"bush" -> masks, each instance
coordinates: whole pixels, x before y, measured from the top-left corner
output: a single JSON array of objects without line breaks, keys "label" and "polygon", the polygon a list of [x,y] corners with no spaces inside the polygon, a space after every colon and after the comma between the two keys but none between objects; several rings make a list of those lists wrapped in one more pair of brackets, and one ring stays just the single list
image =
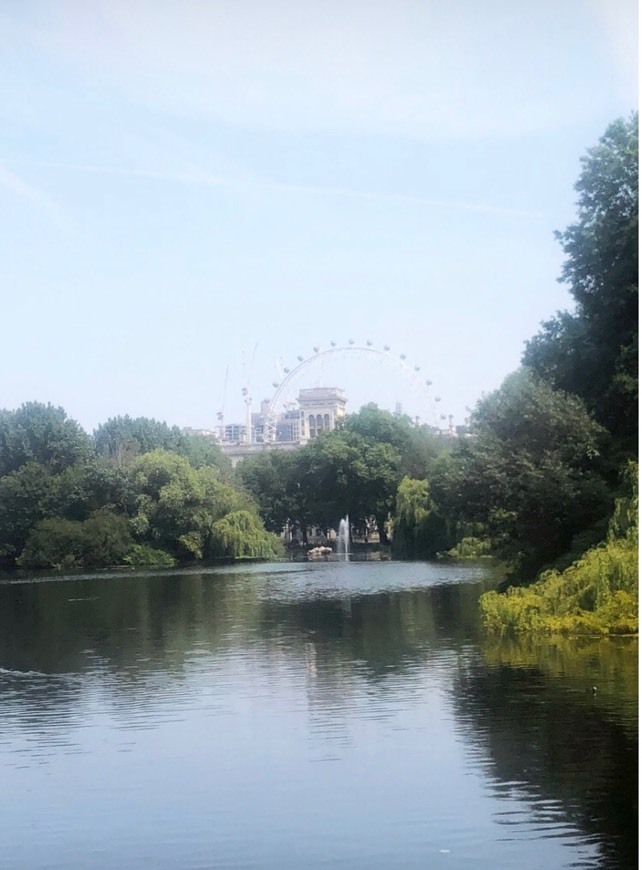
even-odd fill
[{"label": "bush", "polygon": [[489,592],[480,597],[480,606],[485,627],[491,631],[515,631],[558,632],[572,634],[630,634],[638,632],[638,545],[639,511],[637,485],[639,468],[631,461],[625,471],[624,480],[627,496],[617,499],[606,541],[588,550],[576,561],[562,572],[553,569],[542,573],[537,582],[526,588],[509,588],[506,593]]},{"label": "bush", "polygon": [[171,555],[162,550],[147,545],[135,544],[124,558],[123,562],[128,565],[138,567],[171,567],[176,563]]},{"label": "bush", "polygon": [[29,534],[24,548],[16,563],[21,567],[32,568],[62,568],[81,567],[83,563],[83,556],[85,541],[82,522],[55,518],[50,518],[39,521]]},{"label": "bush", "polygon": [[38,568],[100,567],[122,564],[133,543],[126,518],[104,510],[96,512],[83,522],[58,518],[45,519],[38,522],[29,534],[24,548],[17,562],[21,567]]},{"label": "bush", "polygon": [[274,535],[265,531],[259,518],[248,511],[241,510],[232,512],[213,525],[210,552],[211,557],[249,558],[266,559],[274,558],[282,553],[283,545]]}]

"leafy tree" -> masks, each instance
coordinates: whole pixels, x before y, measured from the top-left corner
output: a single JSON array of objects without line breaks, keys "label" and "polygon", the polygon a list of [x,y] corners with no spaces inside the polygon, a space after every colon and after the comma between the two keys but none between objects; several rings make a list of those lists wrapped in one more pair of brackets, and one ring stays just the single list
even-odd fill
[{"label": "leafy tree", "polygon": [[107,509],[94,511],[83,523],[83,543],[82,562],[85,567],[97,567],[123,564],[124,558],[131,550],[134,543],[127,518],[121,515],[116,514]]},{"label": "leafy tree", "polygon": [[218,480],[215,470],[208,467],[194,469],[184,457],[158,449],[136,459],[130,469],[130,508],[133,530],[142,542],[164,549],[180,559],[201,559],[208,553],[212,524],[233,510],[253,508],[250,498]]},{"label": "leafy tree", "polygon": [[28,462],[15,471],[0,478],[0,565],[11,568],[23,549],[29,532],[35,524],[46,517],[50,512],[50,508],[55,489],[54,477],[46,467],[36,462]]},{"label": "leafy tree", "polygon": [[300,472],[301,458],[298,451],[269,450],[247,458],[237,466],[236,477],[239,482],[252,496],[257,502],[260,515],[267,529],[279,533],[287,521],[299,523],[303,523],[303,505],[300,482]]},{"label": "leafy tree", "polygon": [[246,510],[240,510],[231,512],[213,524],[210,545],[210,555],[214,557],[245,558],[272,558],[280,553],[282,548],[277,538],[273,535],[266,532],[256,514]]},{"label": "leafy tree", "polygon": [[127,497],[127,477],[123,470],[112,465],[102,457],[91,456],[91,458],[75,463],[53,479],[53,490],[50,503],[50,510],[57,515],[67,519],[84,520],[93,512],[105,507],[122,510]]},{"label": "leafy tree", "polygon": [[451,543],[446,521],[437,515],[429,499],[427,480],[414,480],[404,476],[397,491],[392,547],[395,556],[409,559],[434,557],[439,551],[447,550]]},{"label": "leafy tree", "polygon": [[300,478],[304,515],[308,522],[328,526],[336,526],[337,519],[348,512],[354,522],[375,516],[382,541],[386,541],[385,524],[394,506],[395,493],[401,478],[401,455],[398,449],[388,443],[378,443],[355,432],[340,430],[317,438],[301,451]]},{"label": "leafy tree", "polygon": [[89,455],[91,447],[89,437],[75,421],[67,417],[66,413],[62,408],[30,401],[14,411],[0,410],[0,477],[10,474],[29,462],[38,463],[54,473],[59,472]]},{"label": "leafy tree", "polygon": [[369,403],[361,408],[358,413],[347,416],[341,423],[341,430],[358,434],[371,443],[387,443],[400,453],[401,460],[400,471],[405,475],[417,479],[426,479],[436,458],[447,449],[447,443],[426,426],[414,426],[409,417],[397,415],[381,409],[375,403]]},{"label": "leafy tree", "polygon": [[556,235],[567,257],[560,280],[569,284],[577,309],[572,313],[561,313],[543,325],[543,330],[527,344],[523,361],[556,387],[580,396],[629,453],[637,451],[638,356],[638,113],[626,120],[621,119],[610,125],[598,144],[582,158],[582,170],[575,188],[579,195],[577,221]]},{"label": "leafy tree", "polygon": [[575,535],[597,523],[593,536],[594,543],[603,530],[598,524],[610,510],[610,501],[600,470],[600,450],[605,441],[605,433],[591,418],[580,400],[555,390],[527,369],[522,369],[507,378],[501,388],[478,403],[473,420],[475,437],[460,441],[450,457],[442,461],[431,480],[430,493],[441,514],[466,522],[483,523],[488,531],[494,554],[510,563],[521,576],[530,577],[543,565],[552,562],[568,550]]},{"label": "leafy tree", "polygon": [[133,418],[126,415],[112,418],[97,428],[94,433],[94,442],[96,453],[108,457],[118,466],[126,465],[138,456],[159,449],[184,454],[186,447],[186,437],[177,426],[169,427],[167,423],[144,417]]},{"label": "leafy tree", "polygon": [[30,568],[69,568],[82,566],[83,552],[85,541],[82,522],[54,517],[49,517],[38,522],[30,533],[23,551],[17,562],[21,567]]},{"label": "leafy tree", "polygon": [[107,511],[97,511],[84,522],[56,517],[49,517],[38,522],[30,532],[21,555],[17,561],[20,566],[32,568],[46,568],[97,567],[122,564],[127,553],[132,549],[133,541],[126,518]]},{"label": "leafy tree", "polygon": [[198,468],[209,466],[217,469],[221,479],[230,482],[233,478],[232,465],[228,457],[223,454],[220,447],[211,437],[196,434],[184,435],[184,440],[177,452],[185,456],[193,467]]}]

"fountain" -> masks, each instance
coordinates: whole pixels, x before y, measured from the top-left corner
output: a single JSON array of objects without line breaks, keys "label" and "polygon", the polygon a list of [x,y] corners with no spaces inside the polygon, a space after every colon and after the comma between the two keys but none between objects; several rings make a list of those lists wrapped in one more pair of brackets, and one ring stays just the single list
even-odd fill
[{"label": "fountain", "polygon": [[340,520],[337,541],[337,556],[345,561],[349,561],[350,551],[350,530],[349,517],[347,514],[346,517]]}]

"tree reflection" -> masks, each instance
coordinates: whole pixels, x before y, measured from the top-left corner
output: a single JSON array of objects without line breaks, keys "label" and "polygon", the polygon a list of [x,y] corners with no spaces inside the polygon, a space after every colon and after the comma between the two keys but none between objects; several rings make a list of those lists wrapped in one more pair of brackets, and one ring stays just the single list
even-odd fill
[{"label": "tree reflection", "polygon": [[470,744],[491,760],[494,785],[498,797],[505,793],[508,785],[535,808],[544,800],[554,801],[559,811],[599,844],[602,868],[628,868],[637,866],[637,717],[634,684],[636,680],[637,642],[627,641],[492,641],[483,646],[484,660],[472,662],[458,673],[453,692],[455,712]]}]

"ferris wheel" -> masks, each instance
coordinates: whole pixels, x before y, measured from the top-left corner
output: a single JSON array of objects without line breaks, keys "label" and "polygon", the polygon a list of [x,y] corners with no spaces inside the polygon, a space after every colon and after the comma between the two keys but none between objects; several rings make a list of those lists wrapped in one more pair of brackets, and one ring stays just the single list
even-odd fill
[{"label": "ferris wheel", "polygon": [[432,382],[422,371],[421,367],[410,362],[405,353],[395,353],[388,344],[379,349],[369,340],[362,344],[350,338],[347,343],[330,342],[330,347],[314,346],[312,355],[298,355],[295,362],[291,367],[283,366],[280,372],[280,379],[273,382],[272,386],[275,390],[268,407],[263,435],[264,442],[274,442],[276,438],[277,421],[289,392],[302,373],[306,370],[321,366],[325,360],[350,355],[354,356],[358,355],[366,361],[383,363],[411,385],[423,414],[415,420],[439,428],[439,421],[446,420],[446,415],[439,412],[440,395],[434,396],[432,392]]}]

